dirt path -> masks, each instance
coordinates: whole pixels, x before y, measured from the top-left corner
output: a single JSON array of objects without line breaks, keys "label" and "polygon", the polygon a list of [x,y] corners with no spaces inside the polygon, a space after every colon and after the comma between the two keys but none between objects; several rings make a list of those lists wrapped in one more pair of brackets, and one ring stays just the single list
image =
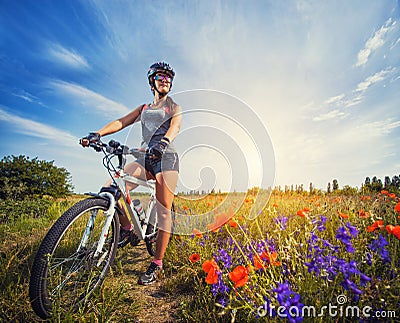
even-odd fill
[{"label": "dirt path", "polygon": [[167,292],[163,286],[165,283],[165,274],[153,284],[146,286],[142,286],[137,283],[139,275],[144,272],[152,259],[147,252],[144,242],[135,247],[127,246],[120,252],[118,257],[121,262],[124,275],[124,280],[127,286],[127,294],[132,301],[134,300],[139,303],[138,310],[135,312],[136,316],[132,318],[134,322],[176,322],[177,318],[176,314],[178,309],[179,302],[177,296]]}]

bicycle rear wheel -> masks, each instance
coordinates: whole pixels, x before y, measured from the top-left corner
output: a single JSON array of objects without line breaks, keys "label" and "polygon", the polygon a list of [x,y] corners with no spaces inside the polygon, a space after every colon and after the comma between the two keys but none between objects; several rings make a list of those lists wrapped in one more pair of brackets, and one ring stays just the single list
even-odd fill
[{"label": "bicycle rear wheel", "polygon": [[84,303],[94,290],[100,286],[109,271],[115,257],[119,235],[119,219],[116,211],[114,215],[102,251],[95,257],[97,246],[106,217],[104,213],[109,204],[108,200],[100,198],[90,198],[79,202],[64,213],[54,224],[46,235],[39,248],[32,267],[29,290],[29,294],[32,307],[36,314],[44,319],[48,318],[52,315],[62,315],[67,312],[75,311],[80,304]]}]

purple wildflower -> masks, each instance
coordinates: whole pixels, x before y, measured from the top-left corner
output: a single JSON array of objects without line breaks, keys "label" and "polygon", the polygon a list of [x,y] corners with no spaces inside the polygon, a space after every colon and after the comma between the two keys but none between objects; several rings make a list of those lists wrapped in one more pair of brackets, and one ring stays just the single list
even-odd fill
[{"label": "purple wildflower", "polygon": [[231,289],[227,286],[225,284],[223,280],[222,273],[220,272],[218,272],[218,279],[217,283],[212,285],[211,291],[214,296],[227,294],[229,293]]},{"label": "purple wildflower", "polygon": [[289,218],[285,216],[280,215],[279,217],[278,215],[278,217],[274,219],[275,223],[279,225],[281,229],[281,230],[285,230],[287,227],[287,223]]},{"label": "purple wildflower", "polygon": [[362,292],[361,290],[357,288],[357,286],[354,282],[349,279],[344,279],[344,280],[341,284],[345,289],[353,292],[354,293],[358,295],[362,294]]},{"label": "purple wildflower", "polygon": [[373,265],[372,264],[372,258],[373,258],[371,253],[369,252],[367,252],[366,255],[366,261],[369,266]]},{"label": "purple wildflower", "polygon": [[349,233],[354,237],[356,237],[357,236],[359,232],[356,228],[356,227],[351,225],[349,221],[348,223],[347,221],[346,226],[349,230]]},{"label": "purple wildflower", "polygon": [[312,221],[312,223],[317,225],[317,230],[321,232],[325,230],[326,228],[325,223],[326,225],[327,217],[323,216],[321,216],[319,220],[315,219]]},{"label": "purple wildflower", "polygon": [[371,281],[371,278],[360,272],[359,274],[360,280],[360,286],[366,286],[367,282]]},{"label": "purple wildflower", "polygon": [[347,252],[354,253],[355,250],[351,242],[352,237],[355,237],[358,233],[358,229],[357,231],[355,227],[351,226],[349,222],[347,224],[346,222],[346,227],[342,226],[337,231],[336,238],[342,242],[345,246]]},{"label": "purple wildflower", "polygon": [[217,299],[217,303],[221,305],[224,309],[229,303],[229,301],[227,297],[225,296],[227,295],[224,295],[222,296]]},{"label": "purple wildflower", "polygon": [[376,239],[370,244],[368,246],[370,250],[380,254],[381,257],[384,263],[390,263],[391,260],[389,252],[386,248],[386,247],[388,244],[387,240],[380,234],[378,238]]},{"label": "purple wildflower", "polygon": [[218,249],[218,251],[214,256],[216,262],[219,262],[223,264],[224,268],[228,269],[229,270],[231,268],[232,264],[232,258],[225,249],[221,248],[222,249]]},{"label": "purple wildflower", "polygon": [[[359,271],[357,262],[353,260],[349,261],[338,257],[339,247],[332,245],[329,241],[319,238],[313,233],[308,241],[310,245],[309,248],[310,252],[306,257],[311,260],[305,263],[310,273],[314,272],[316,276],[330,280],[335,279],[340,273],[343,277],[342,285],[345,289],[354,293],[356,299],[362,292],[353,280],[359,275],[360,282],[360,286],[365,286],[371,279]],[[347,223],[346,227],[340,227],[337,231],[337,238],[346,245],[347,252],[352,248],[351,239],[359,233],[354,227]]]}]

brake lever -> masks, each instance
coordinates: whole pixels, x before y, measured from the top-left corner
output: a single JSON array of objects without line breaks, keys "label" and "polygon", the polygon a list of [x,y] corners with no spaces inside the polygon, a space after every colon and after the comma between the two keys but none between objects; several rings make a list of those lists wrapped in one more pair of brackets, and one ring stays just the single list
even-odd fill
[{"label": "brake lever", "polygon": [[89,145],[90,147],[94,148],[95,151],[100,152],[102,148],[102,147],[101,143],[97,142],[90,142]]},{"label": "brake lever", "polygon": [[129,152],[129,148],[128,147],[124,145],[120,145],[116,150],[116,154],[118,157],[119,165],[117,166],[121,169],[123,169],[126,163],[126,159],[124,155],[125,155]]}]

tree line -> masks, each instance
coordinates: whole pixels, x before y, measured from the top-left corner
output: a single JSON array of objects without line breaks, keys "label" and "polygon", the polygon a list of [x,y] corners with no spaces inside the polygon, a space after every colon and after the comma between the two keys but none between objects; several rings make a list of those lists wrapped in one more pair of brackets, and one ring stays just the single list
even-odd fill
[{"label": "tree line", "polygon": [[[4,200],[11,200],[15,201],[46,196],[59,197],[63,197],[72,193],[73,187],[70,173],[64,168],[55,166],[53,161],[46,161],[35,158],[31,159],[23,155],[18,156],[5,156],[0,162],[0,198]],[[385,176],[383,181],[376,176],[366,178],[360,189],[354,188],[345,184],[340,190],[338,180],[334,179],[332,183],[328,183],[326,193],[334,193],[338,192],[352,194],[360,192],[364,194],[379,192],[383,190],[394,193],[400,193],[400,175],[394,175],[392,178]],[[302,192],[306,191],[302,184],[293,186],[285,186],[285,191],[291,191]],[[315,188],[311,182],[308,189],[311,194],[322,193],[322,191]],[[211,193],[216,193],[214,189]]]},{"label": "tree line", "polygon": [[[347,195],[351,195],[359,193],[365,194],[369,194],[378,193],[384,190],[390,193],[395,193],[400,194],[400,175],[394,175],[392,178],[385,176],[383,181],[376,176],[366,178],[360,189],[346,185],[341,188],[339,187],[339,183],[337,179],[333,179],[332,183],[328,182],[326,190],[326,193],[338,193]],[[307,188],[304,188],[304,184],[295,185],[285,185],[284,190],[286,192],[295,192],[300,193],[307,192]],[[308,193],[313,194],[323,194],[323,191],[319,189],[314,187],[313,183],[311,182],[308,189]],[[276,189],[281,192],[281,187],[279,185]]]},{"label": "tree line", "polygon": [[384,190],[395,193],[400,191],[400,175],[394,175],[391,179],[389,176],[385,176],[383,181],[375,176],[372,177],[372,180],[370,177],[366,177],[365,181],[362,187],[362,190],[366,191],[377,192]]}]

